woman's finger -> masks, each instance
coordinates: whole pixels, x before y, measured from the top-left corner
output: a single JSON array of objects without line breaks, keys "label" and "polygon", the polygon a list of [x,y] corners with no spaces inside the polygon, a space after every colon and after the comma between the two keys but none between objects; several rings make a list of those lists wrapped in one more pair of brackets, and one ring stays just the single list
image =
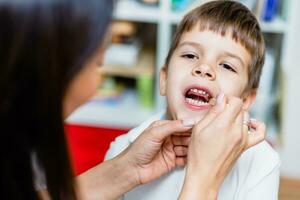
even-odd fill
[{"label": "woman's finger", "polygon": [[187,157],[185,156],[183,157],[176,157],[175,162],[176,166],[182,167],[186,165],[187,163]]},{"label": "woman's finger", "polygon": [[243,120],[242,124],[243,122],[243,132],[248,134],[248,132],[250,129],[250,116],[248,112],[246,111],[244,111]]},{"label": "woman's finger", "polygon": [[242,110],[243,115],[242,124],[242,141],[243,149],[245,149],[248,143],[248,133],[250,129],[250,116],[248,112]]},{"label": "woman's finger", "polygon": [[187,156],[188,148],[189,147],[183,146],[174,146],[173,150],[174,150],[176,156],[178,157]]},{"label": "woman's finger", "polygon": [[214,124],[218,124],[220,126],[227,126],[234,122],[239,114],[242,110],[243,108],[243,104],[241,99],[236,97],[228,97],[227,105],[226,106],[224,110],[215,118],[213,122],[210,123]]},{"label": "woman's finger", "polygon": [[157,120],[159,121],[155,121],[151,123],[149,127],[156,127],[164,125],[170,122],[170,120]]},{"label": "woman's finger", "polygon": [[218,95],[217,100],[217,104],[212,107],[207,114],[201,121],[197,122],[197,127],[199,130],[204,128],[205,127],[214,119],[215,119],[218,114],[224,109],[226,105],[227,97],[222,93]]},{"label": "woman's finger", "polygon": [[252,130],[249,132],[248,139],[247,149],[261,142],[265,139],[266,133],[266,127],[264,123],[257,120],[251,119],[250,122],[250,126]]},{"label": "woman's finger", "polygon": [[190,136],[182,136],[172,135],[171,138],[173,145],[175,145],[188,146],[188,145],[190,141]]},{"label": "woman's finger", "polygon": [[162,121],[157,121],[151,124],[149,128],[149,131],[144,135],[151,135],[152,140],[162,141],[167,137],[176,132],[185,132],[192,128],[189,126],[185,126],[183,122],[180,120],[160,120]]}]

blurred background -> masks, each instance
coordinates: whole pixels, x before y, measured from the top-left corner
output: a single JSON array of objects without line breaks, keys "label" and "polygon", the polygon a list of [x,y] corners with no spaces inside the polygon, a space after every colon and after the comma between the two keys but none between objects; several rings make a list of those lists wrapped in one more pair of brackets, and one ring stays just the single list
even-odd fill
[{"label": "blurred background", "polygon": [[[99,72],[104,78],[96,96],[89,102],[78,109],[67,121],[67,130],[76,173],[81,173],[101,161],[111,141],[117,136],[125,133],[130,129],[138,125],[156,112],[164,108],[165,104],[164,98],[159,95],[158,86],[158,74],[167,54],[176,26],[187,11],[208,1],[206,0],[119,0],[116,4],[114,15],[114,20],[111,27],[111,40],[104,57],[104,65]],[[251,111],[252,117],[262,120],[267,124],[267,140],[280,155],[282,160],[281,175],[280,199],[287,200],[293,200],[300,199],[300,160],[297,154],[300,153],[300,132],[297,124],[300,124],[300,107],[297,99],[300,99],[300,40],[299,36],[300,30],[300,1],[296,0],[239,0],[253,11],[259,20],[266,42],[266,57],[257,100]]]}]

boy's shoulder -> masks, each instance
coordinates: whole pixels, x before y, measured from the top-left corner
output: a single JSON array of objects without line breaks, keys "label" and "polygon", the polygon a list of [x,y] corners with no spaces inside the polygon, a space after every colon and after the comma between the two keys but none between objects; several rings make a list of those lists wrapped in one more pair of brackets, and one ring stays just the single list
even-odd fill
[{"label": "boy's shoulder", "polygon": [[273,174],[279,173],[279,170],[281,163],[278,153],[272,148],[268,142],[264,141],[252,147],[243,153],[239,159],[235,167],[239,172],[243,172],[240,174],[244,174],[244,178],[247,179],[247,180],[249,187],[253,186],[257,184],[265,178]]},{"label": "boy's shoulder", "polygon": [[[280,161],[278,153],[272,148],[268,142],[264,140],[258,144],[252,147],[247,150],[241,155],[241,159],[245,159],[248,162],[259,164],[260,164],[266,167],[260,168],[261,169],[265,169],[271,166],[280,164]],[[256,165],[257,167],[261,167],[260,165]]]},{"label": "boy's shoulder", "polygon": [[164,110],[155,114],[145,121],[136,127],[132,129],[127,133],[119,136],[111,143],[109,148],[105,156],[105,160],[109,159],[114,157],[120,153],[136,139],[149,125],[155,121],[163,119],[165,119],[165,115],[166,111]]},{"label": "boy's shoulder", "polygon": [[161,111],[153,115],[145,121],[141,123],[141,124],[136,127],[132,129],[126,134],[128,139],[130,143],[134,141],[140,134],[154,122],[156,121],[165,119],[165,117],[166,111],[164,110]]}]

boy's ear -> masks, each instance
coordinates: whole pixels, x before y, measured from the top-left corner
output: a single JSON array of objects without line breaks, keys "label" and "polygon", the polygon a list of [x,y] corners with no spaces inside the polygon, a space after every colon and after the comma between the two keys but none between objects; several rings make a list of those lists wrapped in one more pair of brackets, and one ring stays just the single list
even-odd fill
[{"label": "boy's ear", "polygon": [[254,102],[256,98],[257,94],[257,89],[252,89],[246,93],[243,99],[243,104],[244,104],[243,106],[245,110],[249,110],[250,108]]},{"label": "boy's ear", "polygon": [[160,85],[159,83],[160,91],[160,95],[165,96],[166,94],[167,77],[167,70],[165,66],[163,66],[160,70]]}]

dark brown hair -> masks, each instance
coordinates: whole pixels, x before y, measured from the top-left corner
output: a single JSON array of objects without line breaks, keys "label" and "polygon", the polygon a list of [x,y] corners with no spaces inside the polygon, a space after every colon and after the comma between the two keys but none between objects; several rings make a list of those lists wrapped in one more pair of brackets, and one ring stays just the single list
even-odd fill
[{"label": "dark brown hair", "polygon": [[251,56],[251,61],[248,72],[248,85],[246,90],[258,88],[263,65],[264,64],[265,46],[263,35],[257,20],[253,14],[247,7],[240,3],[235,1],[211,1],[200,6],[187,13],[180,23],[177,29],[170,49],[166,59],[165,66],[168,67],[171,58],[180,41],[181,37],[184,33],[189,31],[197,25],[200,27],[200,31],[209,30],[217,33],[223,36],[230,31],[233,39],[244,46]]},{"label": "dark brown hair", "polygon": [[38,199],[34,186],[32,167],[32,156],[34,152],[38,163],[45,172],[47,187],[52,199],[76,199],[74,184],[74,178],[70,162],[64,129],[63,118],[63,100],[70,83],[100,46],[111,18],[112,8],[112,0],[107,0],[0,0],[0,7],[0,137],[0,170],[1,178],[0,189],[1,199]]}]

